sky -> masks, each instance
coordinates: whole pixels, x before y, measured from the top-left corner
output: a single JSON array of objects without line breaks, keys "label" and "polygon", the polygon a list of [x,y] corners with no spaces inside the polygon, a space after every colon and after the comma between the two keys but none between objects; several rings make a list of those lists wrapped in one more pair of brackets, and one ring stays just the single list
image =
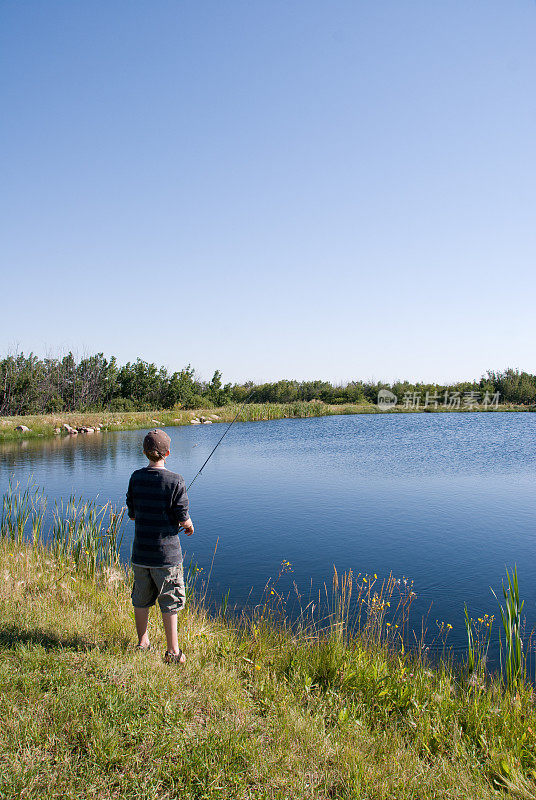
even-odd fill
[{"label": "sky", "polygon": [[141,358],[175,370],[191,362],[202,379],[221,369],[225,381],[295,379],[456,381],[512,366],[536,373],[534,305],[536,289],[536,1],[532,0],[147,0],[2,0],[0,11],[0,275],[3,299],[0,315],[1,355],[17,349],[42,355],[105,353],[123,363]]}]

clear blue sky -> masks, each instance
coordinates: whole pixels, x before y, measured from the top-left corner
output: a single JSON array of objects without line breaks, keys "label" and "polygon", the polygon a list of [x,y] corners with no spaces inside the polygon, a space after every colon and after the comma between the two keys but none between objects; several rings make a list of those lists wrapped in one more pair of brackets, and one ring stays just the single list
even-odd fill
[{"label": "clear blue sky", "polygon": [[4,353],[12,346],[41,355],[66,351],[115,353],[122,362],[140,357],[177,369],[189,362],[206,378],[218,367],[226,380],[293,378],[451,380],[478,376],[487,369],[516,366],[536,373],[534,304],[536,285],[536,4],[533,0],[145,0],[40,0],[2,0],[0,7],[1,196],[0,235],[2,294],[0,341]]}]

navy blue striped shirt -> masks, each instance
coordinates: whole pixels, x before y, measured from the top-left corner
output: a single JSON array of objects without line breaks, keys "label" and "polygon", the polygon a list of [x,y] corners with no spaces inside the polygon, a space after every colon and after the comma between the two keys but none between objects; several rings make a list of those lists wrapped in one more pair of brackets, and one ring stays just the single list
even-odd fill
[{"label": "navy blue striped shirt", "polygon": [[129,517],[135,520],[135,533],[131,558],[132,563],[149,567],[174,566],[182,562],[182,553],[178,533],[179,524],[189,518],[187,494],[183,477],[166,469],[149,466],[135,471],[130,478],[126,499]]}]

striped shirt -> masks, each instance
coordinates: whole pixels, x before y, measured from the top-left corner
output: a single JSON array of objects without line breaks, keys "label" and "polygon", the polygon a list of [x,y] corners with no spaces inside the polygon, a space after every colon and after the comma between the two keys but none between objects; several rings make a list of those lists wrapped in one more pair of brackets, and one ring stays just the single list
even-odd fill
[{"label": "striped shirt", "polygon": [[187,494],[183,477],[166,469],[149,466],[135,471],[130,478],[126,499],[129,518],[135,520],[135,533],[131,558],[133,564],[149,567],[174,566],[182,563],[182,553],[178,533],[179,524],[189,518]]}]

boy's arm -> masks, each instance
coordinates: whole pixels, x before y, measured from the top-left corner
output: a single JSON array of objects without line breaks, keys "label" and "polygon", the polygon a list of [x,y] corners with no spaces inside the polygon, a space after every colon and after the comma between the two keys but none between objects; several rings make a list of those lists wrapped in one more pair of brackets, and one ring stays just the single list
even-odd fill
[{"label": "boy's arm", "polygon": [[135,519],[134,508],[132,493],[132,478],[130,478],[126,496],[126,503],[128,512],[128,516],[131,520]]},{"label": "boy's arm", "polygon": [[171,500],[170,517],[173,522],[183,529],[186,535],[191,535],[194,531],[194,527],[189,515],[189,502],[184,482],[182,479],[174,488]]}]

